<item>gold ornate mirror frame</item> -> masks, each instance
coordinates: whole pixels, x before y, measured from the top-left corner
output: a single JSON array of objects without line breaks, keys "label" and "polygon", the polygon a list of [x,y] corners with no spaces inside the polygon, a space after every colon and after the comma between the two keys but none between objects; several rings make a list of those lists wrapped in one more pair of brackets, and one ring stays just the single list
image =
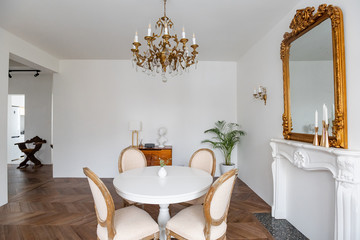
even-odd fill
[{"label": "gold ornate mirror frame", "polygon": [[290,78],[289,59],[291,43],[327,19],[331,19],[332,33],[333,59],[334,83],[334,94],[335,116],[333,123],[332,135],[329,139],[330,145],[331,147],[348,148],[347,135],[347,122],[346,87],[345,60],[344,34],[343,19],[341,8],[335,6],[323,4],[318,7],[316,14],[314,7],[308,7],[297,11],[290,25],[291,32],[286,32],[283,37],[284,38],[281,44],[281,48],[280,55],[283,62],[283,77],[284,99],[284,113],[282,117],[283,121],[283,135],[285,139],[307,142],[312,142],[314,138],[314,134],[292,133],[292,123],[290,107]]}]

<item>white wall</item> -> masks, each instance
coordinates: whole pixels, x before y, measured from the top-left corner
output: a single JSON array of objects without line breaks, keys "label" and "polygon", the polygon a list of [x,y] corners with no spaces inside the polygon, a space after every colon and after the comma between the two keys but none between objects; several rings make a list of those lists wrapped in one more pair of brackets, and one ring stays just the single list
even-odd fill
[{"label": "white wall", "polygon": [[51,164],[51,150],[50,146],[51,140],[51,112],[52,90],[52,74],[40,73],[39,77],[34,77],[33,74],[16,74],[14,73],[9,81],[9,94],[25,94],[25,140],[38,136],[48,142],[42,145],[41,149],[36,154],[37,158],[44,164]]},{"label": "white wall", "polygon": [[[280,57],[280,44],[286,31],[291,31],[288,27],[297,9],[309,6],[318,6],[324,2],[319,0],[302,1],[263,38],[258,41],[238,62],[238,121],[242,123],[248,133],[239,151],[239,176],[259,195],[268,203],[272,205],[272,182],[271,165],[272,159],[269,144],[270,138],[282,138],[283,91],[282,64]],[[358,27],[359,19],[360,2],[356,0],[343,1],[337,0],[326,2],[342,8],[344,15],[346,62],[348,111],[349,149],[360,149],[360,111],[358,111],[358,104],[360,96],[356,93],[360,86],[358,79],[360,75],[360,52],[358,46],[360,39],[360,32]],[[295,181],[302,182],[308,187],[307,194],[315,193],[319,196],[316,200],[322,203],[321,206],[324,210],[333,208],[333,200],[327,199],[334,189],[334,182],[316,184],[317,181],[321,182],[326,176],[320,176],[312,178],[315,183],[309,184],[306,173],[300,173],[289,177],[289,188],[295,187]],[[300,210],[289,206],[288,213],[292,223],[308,236],[318,236],[320,230],[314,224],[314,228],[304,227],[304,218],[298,216],[306,214],[307,219],[316,219],[315,213],[311,211],[311,206]],[[266,107],[262,102],[253,99],[252,93],[254,88],[260,84],[268,88],[268,102]],[[328,226],[326,235],[331,234],[333,227]],[[300,199],[294,199],[294,205],[301,205]]]},{"label": "white wall", "polygon": [[[144,127],[139,137],[145,142],[156,142],[158,129],[163,126],[168,129],[168,144],[173,144],[173,165],[187,165],[192,153],[200,147],[210,147],[199,142],[208,137],[202,131],[212,127],[216,120],[236,121],[236,62],[200,62],[197,69],[163,83],[160,76],[150,77],[141,72],[135,72],[130,61],[122,60],[65,60],[60,62],[61,69],[60,73],[54,75],[54,90],[53,94],[54,102],[54,139],[53,160],[55,177],[83,177],[82,168],[87,166],[103,177],[113,177],[117,172],[117,160],[121,150],[131,144],[131,133],[128,129],[128,123],[132,120],[141,120]],[[218,163],[222,162],[223,158],[219,151],[215,151]],[[236,150],[232,158],[237,159]]]},{"label": "white wall", "polygon": [[7,106],[8,98],[8,79],[7,72],[8,74],[9,55],[8,51],[5,49],[1,43],[1,31],[0,34],[0,74],[1,72],[0,79],[0,139],[1,137],[0,145],[0,206],[7,203],[8,195],[7,172],[7,114],[8,104]]},{"label": "white wall", "polygon": [[40,49],[31,45],[28,43],[0,28],[0,139],[1,137],[0,146],[0,206],[6,203],[8,198],[7,187],[7,121],[8,81],[9,58],[10,54],[19,61],[25,61],[31,62],[35,65],[55,72],[58,70],[58,60]]}]

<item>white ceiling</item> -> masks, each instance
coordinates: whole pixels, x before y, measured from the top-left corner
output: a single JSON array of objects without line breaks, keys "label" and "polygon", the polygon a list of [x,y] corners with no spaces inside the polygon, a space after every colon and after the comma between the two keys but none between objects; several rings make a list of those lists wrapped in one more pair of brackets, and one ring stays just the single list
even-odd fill
[{"label": "white ceiling", "polygon": [[[139,31],[139,40],[146,34],[147,25],[151,22],[153,26],[156,20],[163,15],[163,6],[161,0],[52,0],[48,1],[40,0],[0,0],[0,27],[16,35],[30,43],[61,59],[131,59],[131,54],[130,50],[135,31]],[[256,41],[264,35],[294,7],[298,0],[222,0],[218,1],[210,0],[168,0],[167,7],[167,16],[171,18],[175,25],[175,33],[180,34],[184,25],[188,38],[194,31],[197,38],[199,56],[199,60],[207,60],[230,61],[238,60]]]}]

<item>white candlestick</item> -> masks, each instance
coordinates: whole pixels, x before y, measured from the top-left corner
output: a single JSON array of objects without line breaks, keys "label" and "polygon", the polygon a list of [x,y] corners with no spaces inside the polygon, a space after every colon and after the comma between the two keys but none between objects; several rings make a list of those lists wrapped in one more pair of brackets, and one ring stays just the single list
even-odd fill
[{"label": "white candlestick", "polygon": [[184,27],[182,29],[182,38],[185,39],[186,37]]},{"label": "white candlestick", "polygon": [[134,39],[134,42],[138,42],[138,35],[137,31],[136,31]]},{"label": "white candlestick", "polygon": [[196,43],[196,40],[194,32],[193,34],[193,39],[192,37],[193,45],[197,44]]},{"label": "white candlestick", "polygon": [[318,112],[316,109],[315,114],[315,127],[318,127]]},{"label": "white candlestick", "polygon": [[165,25],[164,34],[168,34],[168,30],[166,22]]},{"label": "white candlestick", "polygon": [[325,104],[323,104],[323,121],[325,121],[325,124],[328,124],[328,117],[327,108]]},{"label": "white candlestick", "polygon": [[147,36],[151,36],[151,24],[149,24],[148,31],[148,32]]}]

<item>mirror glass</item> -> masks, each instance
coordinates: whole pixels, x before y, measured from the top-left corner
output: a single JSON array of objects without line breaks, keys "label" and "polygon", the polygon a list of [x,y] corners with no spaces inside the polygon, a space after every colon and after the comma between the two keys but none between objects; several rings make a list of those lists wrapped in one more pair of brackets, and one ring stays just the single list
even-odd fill
[{"label": "mirror glass", "polygon": [[290,76],[290,91],[291,97],[290,101],[293,132],[299,133],[314,134],[315,118],[315,111],[318,110],[318,117],[319,135],[322,130],[323,110],[323,104],[327,105],[329,129],[329,136],[332,136],[332,123],[335,118],[334,86],[332,40],[332,33],[331,20],[327,19],[305,34],[291,43],[289,62]]}]

